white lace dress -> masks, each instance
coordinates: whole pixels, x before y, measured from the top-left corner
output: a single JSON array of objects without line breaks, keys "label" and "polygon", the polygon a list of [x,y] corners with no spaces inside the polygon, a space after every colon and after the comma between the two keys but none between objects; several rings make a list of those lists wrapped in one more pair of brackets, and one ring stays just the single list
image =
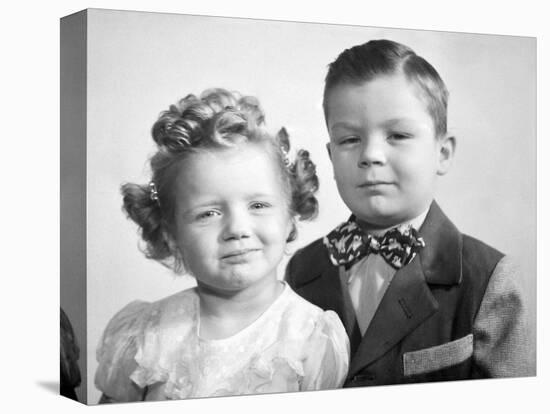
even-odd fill
[{"label": "white lace dress", "polygon": [[231,337],[217,340],[204,340],[198,336],[199,314],[199,299],[195,287],[153,303],[137,301],[130,303],[115,315],[109,323],[100,341],[96,354],[99,364],[95,379],[96,387],[114,401],[158,400],[338,388],[343,384],[348,369],[349,343],[344,329],[337,315],[331,311],[324,311],[301,298],[286,283],[283,292],[255,322]]}]

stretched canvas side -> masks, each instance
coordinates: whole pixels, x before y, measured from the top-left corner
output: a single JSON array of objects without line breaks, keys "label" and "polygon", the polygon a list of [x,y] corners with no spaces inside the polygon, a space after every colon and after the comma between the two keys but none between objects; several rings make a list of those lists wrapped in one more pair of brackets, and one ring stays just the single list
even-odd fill
[{"label": "stretched canvas side", "polygon": [[60,103],[61,107],[60,124],[60,259],[61,342],[61,394],[87,404],[87,359],[86,256],[86,123],[87,74],[86,70],[87,34],[87,11],[82,11],[61,19],[60,36]]}]

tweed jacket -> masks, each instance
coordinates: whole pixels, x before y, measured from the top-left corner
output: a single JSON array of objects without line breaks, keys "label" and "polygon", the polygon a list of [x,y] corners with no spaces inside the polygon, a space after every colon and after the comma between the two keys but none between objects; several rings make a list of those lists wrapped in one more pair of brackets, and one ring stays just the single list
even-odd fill
[{"label": "tweed jacket", "polygon": [[289,262],[286,271],[286,280],[295,291],[306,299],[324,309],[334,310],[341,318],[350,338],[351,360],[345,387],[479,378],[535,375],[529,351],[528,327],[523,296],[517,281],[517,271],[508,257],[480,241],[460,233],[434,201],[419,232],[427,244],[411,263],[396,272],[365,333],[361,336],[349,294],[342,277],[343,268],[332,264],[321,238],[296,252]]}]

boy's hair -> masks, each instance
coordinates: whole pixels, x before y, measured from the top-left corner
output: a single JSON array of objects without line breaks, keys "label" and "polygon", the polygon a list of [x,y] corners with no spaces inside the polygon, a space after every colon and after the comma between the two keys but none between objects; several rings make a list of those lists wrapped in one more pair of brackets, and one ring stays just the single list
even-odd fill
[{"label": "boy's hair", "polygon": [[392,41],[384,40],[375,40],[344,50],[329,66],[325,81],[323,104],[325,119],[327,119],[327,101],[328,93],[336,86],[344,84],[361,84],[383,75],[389,75],[399,72],[403,73],[409,81],[419,87],[426,101],[427,108],[434,122],[436,136],[441,137],[447,133],[447,113],[448,91],[443,81],[434,67],[424,59],[416,54],[412,49],[402,44]]},{"label": "boy's hair", "polygon": [[[305,150],[298,151],[295,161],[291,163],[288,157],[289,143],[287,131],[283,127],[275,137],[265,130],[265,117],[258,100],[251,96],[242,96],[238,93],[218,88],[205,90],[199,97],[190,94],[161,114],[152,128],[152,136],[157,146],[157,152],[149,159],[153,178],[149,184],[126,183],[122,185],[123,207],[129,217],[139,226],[142,239],[145,243],[144,252],[147,257],[156,260],[178,272],[184,269],[184,264],[173,242],[171,229],[174,223],[175,205],[174,182],[186,159],[194,154],[206,151],[219,151],[245,144],[262,146],[273,159],[275,167],[279,170],[291,217],[303,220],[312,218],[317,214],[318,204],[314,193],[319,189],[315,166]],[[296,226],[294,225],[287,242],[296,238]]]}]

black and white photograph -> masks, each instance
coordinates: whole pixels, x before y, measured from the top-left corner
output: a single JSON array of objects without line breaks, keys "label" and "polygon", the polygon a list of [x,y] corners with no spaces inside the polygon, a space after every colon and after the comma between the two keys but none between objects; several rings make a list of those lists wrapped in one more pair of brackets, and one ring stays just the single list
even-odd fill
[{"label": "black and white photograph", "polygon": [[57,262],[47,276],[60,299],[47,302],[56,324],[36,323],[37,334],[49,326],[56,355],[51,355],[52,379],[34,379],[35,387],[63,399],[63,408],[100,404],[103,409],[155,407],[162,409],[235,409],[267,406],[276,413],[294,406],[323,411],[374,399],[372,410],[418,400],[440,393],[439,406],[452,398],[459,404],[489,396],[501,405],[514,388],[532,398],[544,372],[541,323],[541,202],[540,117],[541,36],[537,30],[498,30],[468,25],[444,27],[371,19],[365,9],[365,18],[335,19],[227,12],[227,8],[202,12],[196,8],[151,8],[78,2],[82,7],[66,7],[57,12],[58,84],[57,183]]},{"label": "black and white photograph", "polygon": [[[73,41],[83,35],[86,80],[85,137],[61,136],[62,190],[69,191],[80,171],[62,170],[67,158],[85,156],[86,210],[85,230],[61,218],[62,231],[86,231],[86,263],[79,269],[64,269],[71,278],[85,270],[87,311],[85,400],[88,404],[211,397],[486,378],[535,376],[536,178],[536,43],[534,38],[125,11],[90,9],[62,19],[61,34]],[[71,242],[66,252],[79,246]]]}]

